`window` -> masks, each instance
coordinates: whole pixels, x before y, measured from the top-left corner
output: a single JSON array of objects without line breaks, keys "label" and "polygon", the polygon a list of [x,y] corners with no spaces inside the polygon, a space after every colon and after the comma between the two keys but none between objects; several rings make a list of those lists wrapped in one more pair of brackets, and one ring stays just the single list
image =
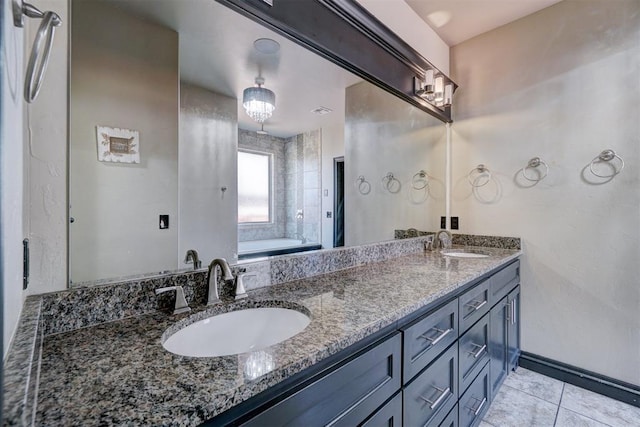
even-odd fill
[{"label": "window", "polygon": [[238,223],[259,223],[270,222],[271,218],[271,154],[243,151],[238,151]]}]

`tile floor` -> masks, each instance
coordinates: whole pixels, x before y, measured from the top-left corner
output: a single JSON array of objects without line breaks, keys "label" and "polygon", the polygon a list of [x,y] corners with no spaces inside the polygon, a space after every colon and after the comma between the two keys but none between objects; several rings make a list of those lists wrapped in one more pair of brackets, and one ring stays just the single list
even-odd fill
[{"label": "tile floor", "polygon": [[640,408],[635,407],[537,373],[519,367],[516,372],[508,376],[479,427],[605,427],[640,427]]}]

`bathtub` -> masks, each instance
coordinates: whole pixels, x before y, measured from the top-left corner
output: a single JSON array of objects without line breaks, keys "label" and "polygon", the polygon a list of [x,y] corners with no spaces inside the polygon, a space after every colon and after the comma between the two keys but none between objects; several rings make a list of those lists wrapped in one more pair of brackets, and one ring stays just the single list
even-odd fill
[{"label": "bathtub", "polygon": [[243,259],[279,255],[314,250],[323,248],[318,242],[307,242],[303,244],[301,240],[284,238],[279,239],[271,239],[248,241],[243,241],[238,243],[238,258]]}]

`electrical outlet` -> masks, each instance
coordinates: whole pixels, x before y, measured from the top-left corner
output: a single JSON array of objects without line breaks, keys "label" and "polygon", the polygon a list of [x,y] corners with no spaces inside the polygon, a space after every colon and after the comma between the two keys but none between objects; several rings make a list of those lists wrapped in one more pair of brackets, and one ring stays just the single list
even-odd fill
[{"label": "electrical outlet", "polygon": [[159,229],[168,229],[169,227],[169,215],[161,215],[163,214],[159,215]]},{"label": "electrical outlet", "polygon": [[451,217],[451,229],[454,230],[458,230],[459,228],[459,217],[455,216],[456,217]]},{"label": "electrical outlet", "polygon": [[440,228],[442,229],[446,229],[446,218],[445,216],[441,216],[440,224]]}]

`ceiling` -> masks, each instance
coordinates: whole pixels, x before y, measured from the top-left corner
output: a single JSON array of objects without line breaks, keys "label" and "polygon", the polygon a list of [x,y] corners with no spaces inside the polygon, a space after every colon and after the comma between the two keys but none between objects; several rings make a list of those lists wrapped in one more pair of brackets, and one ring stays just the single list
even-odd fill
[{"label": "ceiling", "polygon": [[[287,137],[324,127],[331,123],[344,121],[345,88],[363,80],[358,77],[285,38],[212,0],[109,0],[118,7],[141,18],[172,29],[179,33],[180,79],[221,94],[238,99],[238,119],[240,129],[259,130],[260,125],[247,116],[242,106],[242,94],[244,89],[254,85],[255,78],[260,74],[265,80],[264,86],[276,93],[276,109],[272,117],[264,123],[264,129],[274,136]],[[261,53],[254,48],[254,41],[260,38],[270,38],[280,43],[280,50],[274,54]],[[318,107],[325,107],[334,111],[323,116],[311,112]]]},{"label": "ceiling", "polygon": [[405,0],[408,5],[439,35],[442,40],[450,46],[454,46],[464,41],[538,11],[559,2],[561,0]]}]

